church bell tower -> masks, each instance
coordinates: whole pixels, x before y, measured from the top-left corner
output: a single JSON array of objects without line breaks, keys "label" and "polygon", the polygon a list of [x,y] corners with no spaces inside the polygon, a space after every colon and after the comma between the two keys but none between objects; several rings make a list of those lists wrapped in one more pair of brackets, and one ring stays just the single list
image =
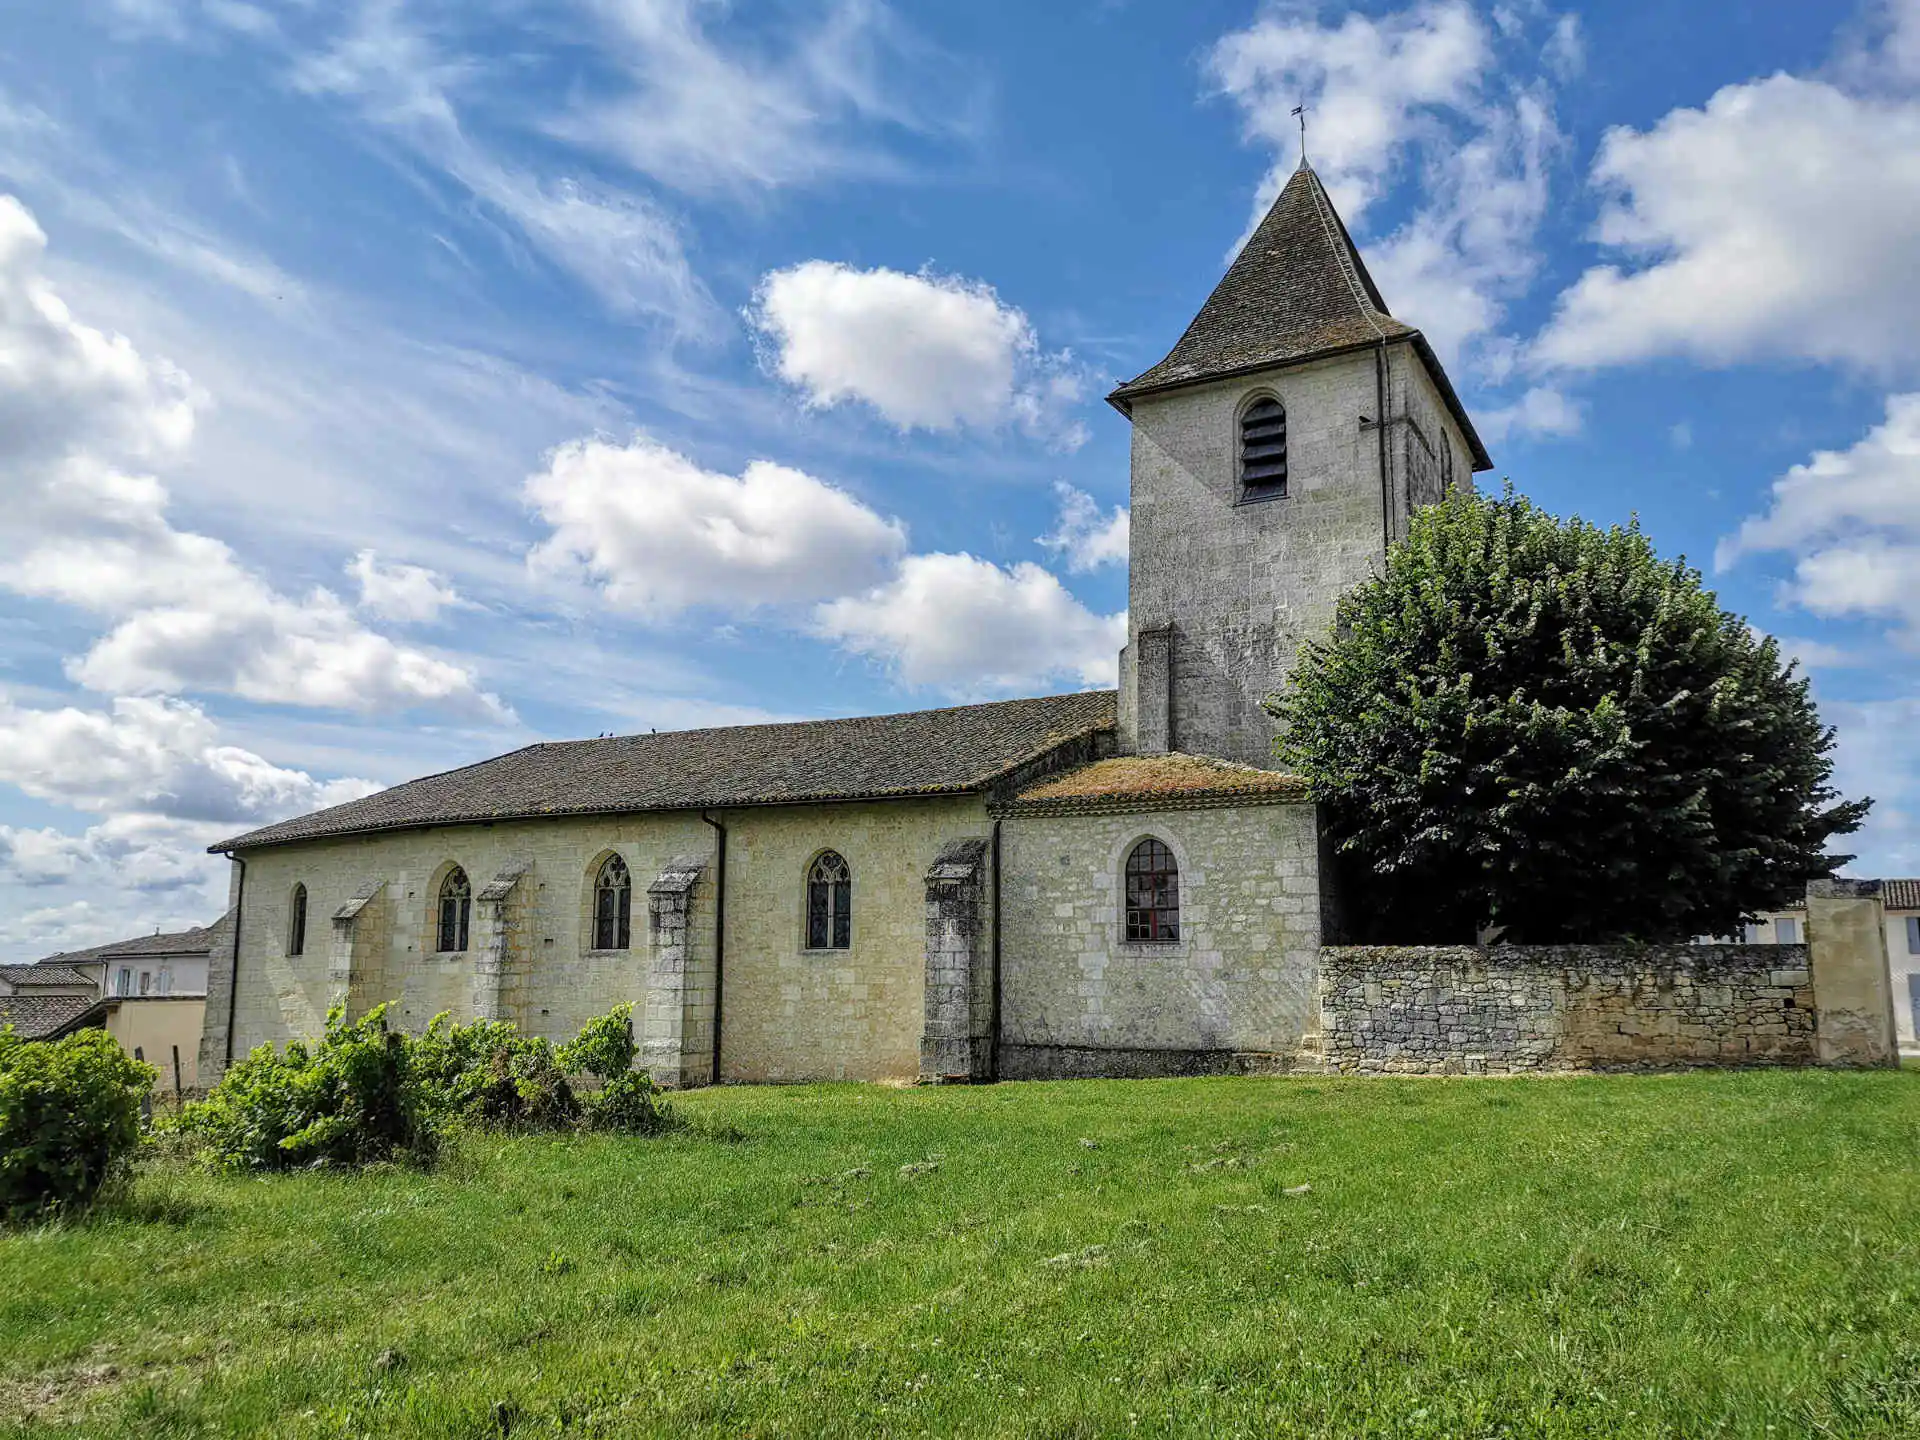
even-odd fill
[{"label": "church bell tower", "polygon": [[1377,570],[1413,512],[1492,464],[1429,343],[1418,330],[1392,317],[1315,172],[1303,162],[1170,354],[1107,397],[1132,422],[1129,635],[1120,663],[1120,746],[1127,753],[1182,752],[1271,767],[1275,727],[1262,702],[1284,686],[1301,643],[1328,630],[1338,596]]}]

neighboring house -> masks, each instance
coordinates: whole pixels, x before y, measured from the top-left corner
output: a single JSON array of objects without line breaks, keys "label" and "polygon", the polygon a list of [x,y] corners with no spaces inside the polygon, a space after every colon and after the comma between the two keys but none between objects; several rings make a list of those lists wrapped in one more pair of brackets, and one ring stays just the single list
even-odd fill
[{"label": "neighboring house", "polygon": [[1423,333],[1391,314],[1316,174],[1302,164],[1167,356],[1107,397],[1132,428],[1129,609],[1117,689],[892,715],[543,743],[225,840],[240,938],[232,954],[215,950],[203,1058],[206,1076],[259,1043],[317,1035],[336,1000],[354,1017],[385,1003],[395,1024],[424,1028],[436,1013],[503,1019],[556,1039],[617,1003],[632,1003],[646,1063],[668,1085],[740,1080],[1194,1073],[1291,1065],[1317,1039],[1322,897],[1317,816],[1301,779],[1271,769],[1275,723],[1263,705],[1351,587],[1377,571],[1414,513],[1493,465]]},{"label": "neighboring house", "polygon": [[[1881,896],[1885,911],[1886,937],[1894,994],[1896,1024],[1902,1051],[1920,1052],[1920,878],[1882,879]],[[1744,928],[1740,939],[1751,944],[1799,944],[1807,941],[1804,903],[1783,910],[1763,913]]]},{"label": "neighboring house", "polygon": [[157,1067],[157,1089],[194,1088],[198,1078],[198,1052],[204,1024],[206,984],[211,951],[231,946],[231,925],[224,919],[211,926],[140,937],[50,957],[34,964],[0,966],[0,1026],[10,1025],[25,1039],[52,1040],[82,1028],[104,1028],[130,1053]]}]

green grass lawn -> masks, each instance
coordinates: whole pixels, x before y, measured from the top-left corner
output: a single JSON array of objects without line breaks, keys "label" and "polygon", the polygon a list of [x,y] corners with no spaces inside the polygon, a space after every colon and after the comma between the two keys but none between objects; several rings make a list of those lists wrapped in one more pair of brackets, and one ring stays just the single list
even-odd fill
[{"label": "green grass lawn", "polygon": [[720,1090],[676,1101],[696,1129],[664,1140],[479,1138],[438,1171],[216,1178],[166,1162],[144,1170],[129,1205],[84,1224],[0,1235],[0,1433],[439,1436],[674,1434],[836,1435],[1920,1435],[1920,1073],[1887,1072],[1451,1081],[1276,1079],[1058,1083],[911,1091],[849,1086]]}]

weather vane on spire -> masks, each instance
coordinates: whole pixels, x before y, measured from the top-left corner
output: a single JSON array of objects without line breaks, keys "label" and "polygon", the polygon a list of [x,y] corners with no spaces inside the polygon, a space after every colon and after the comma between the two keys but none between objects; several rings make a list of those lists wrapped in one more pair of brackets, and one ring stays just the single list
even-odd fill
[{"label": "weather vane on spire", "polygon": [[1306,116],[1308,108],[1304,102],[1291,110],[1291,115],[1299,120],[1300,130],[1300,149],[1301,155],[1300,162],[1303,167],[1307,165],[1306,134]]}]

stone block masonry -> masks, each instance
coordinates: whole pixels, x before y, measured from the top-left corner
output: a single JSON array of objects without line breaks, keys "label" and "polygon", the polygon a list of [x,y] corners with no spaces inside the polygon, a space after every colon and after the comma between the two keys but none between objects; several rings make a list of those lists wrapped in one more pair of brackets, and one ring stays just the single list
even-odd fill
[{"label": "stone block masonry", "polygon": [[1625,1070],[1816,1063],[1816,1009],[1807,946],[1680,946],[1463,947],[1341,947],[1322,950],[1320,991],[1326,1067],[1337,1072],[1401,1074],[1492,1074],[1568,1070]]}]

